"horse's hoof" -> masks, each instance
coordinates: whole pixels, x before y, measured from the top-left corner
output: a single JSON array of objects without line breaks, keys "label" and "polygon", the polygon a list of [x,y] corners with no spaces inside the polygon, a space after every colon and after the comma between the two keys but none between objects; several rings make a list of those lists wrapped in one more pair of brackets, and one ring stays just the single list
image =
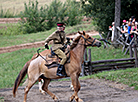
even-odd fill
[{"label": "horse's hoof", "polygon": [[69,102],[72,102],[74,100],[70,98],[69,99],[68,98]]},{"label": "horse's hoof", "polygon": [[41,94],[42,93],[44,95],[46,95],[45,91],[41,90],[39,90]]},{"label": "horse's hoof", "polygon": [[80,98],[79,97],[78,102],[85,102]]},{"label": "horse's hoof", "polygon": [[58,98],[56,96],[54,99],[54,102],[60,102]]},{"label": "horse's hoof", "polygon": [[54,102],[61,102],[57,99],[55,99]]},{"label": "horse's hoof", "polygon": [[44,92],[41,93],[44,95],[46,95],[46,93]]}]

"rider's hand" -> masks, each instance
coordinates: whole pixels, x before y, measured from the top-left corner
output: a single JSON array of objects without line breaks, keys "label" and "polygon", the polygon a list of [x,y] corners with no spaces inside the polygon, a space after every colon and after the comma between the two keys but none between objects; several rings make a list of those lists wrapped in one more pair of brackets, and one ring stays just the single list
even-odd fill
[{"label": "rider's hand", "polygon": [[45,48],[49,49],[48,45],[49,44],[45,43]]},{"label": "rider's hand", "polygon": [[68,50],[70,47],[68,44],[67,46]]}]

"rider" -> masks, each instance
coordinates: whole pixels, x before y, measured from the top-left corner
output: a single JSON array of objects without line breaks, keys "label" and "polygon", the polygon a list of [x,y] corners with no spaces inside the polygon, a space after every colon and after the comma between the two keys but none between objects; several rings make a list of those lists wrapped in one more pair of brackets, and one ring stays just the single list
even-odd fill
[{"label": "rider", "polygon": [[62,59],[59,64],[58,66],[57,73],[56,75],[61,76],[66,76],[62,74],[62,72],[64,69],[64,65],[67,59],[66,55],[65,54],[61,49],[63,48],[66,43],[66,35],[64,31],[65,27],[65,23],[61,22],[60,22],[58,23],[57,24],[57,31],[53,32],[47,39],[46,37],[45,44],[45,48],[49,49],[48,45],[49,41],[53,40],[52,49],[57,56]]}]

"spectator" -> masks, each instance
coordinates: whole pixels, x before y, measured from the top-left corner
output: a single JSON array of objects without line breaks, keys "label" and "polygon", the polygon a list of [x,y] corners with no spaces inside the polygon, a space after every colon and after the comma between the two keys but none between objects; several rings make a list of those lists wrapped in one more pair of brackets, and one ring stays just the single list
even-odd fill
[{"label": "spectator", "polygon": [[124,34],[127,33],[128,33],[128,26],[126,24],[123,31],[120,32]]},{"label": "spectator", "polygon": [[126,24],[126,20],[123,20],[123,21],[122,25],[121,30],[124,31]]},{"label": "spectator", "polygon": [[111,42],[113,42],[114,37],[114,33],[115,25],[114,27],[115,23],[113,21],[112,23],[112,33]]},{"label": "spectator", "polygon": [[131,22],[135,22],[136,20],[135,16],[132,16],[131,18]]},{"label": "spectator", "polygon": [[131,35],[130,37],[131,31],[131,22],[129,18],[128,28],[129,40],[130,43],[131,39]]},{"label": "spectator", "polygon": [[138,31],[138,23],[136,21],[135,24],[137,33]]}]

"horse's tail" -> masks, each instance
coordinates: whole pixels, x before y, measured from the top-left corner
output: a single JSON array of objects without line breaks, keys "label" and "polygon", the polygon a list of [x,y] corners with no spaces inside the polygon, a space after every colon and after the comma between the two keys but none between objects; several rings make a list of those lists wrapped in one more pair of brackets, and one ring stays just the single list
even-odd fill
[{"label": "horse's tail", "polygon": [[18,76],[15,81],[13,89],[13,96],[15,97],[16,96],[16,92],[18,88],[18,87],[23,79],[27,73],[28,67],[30,65],[30,61],[28,61],[24,66],[22,70],[20,72]]}]

